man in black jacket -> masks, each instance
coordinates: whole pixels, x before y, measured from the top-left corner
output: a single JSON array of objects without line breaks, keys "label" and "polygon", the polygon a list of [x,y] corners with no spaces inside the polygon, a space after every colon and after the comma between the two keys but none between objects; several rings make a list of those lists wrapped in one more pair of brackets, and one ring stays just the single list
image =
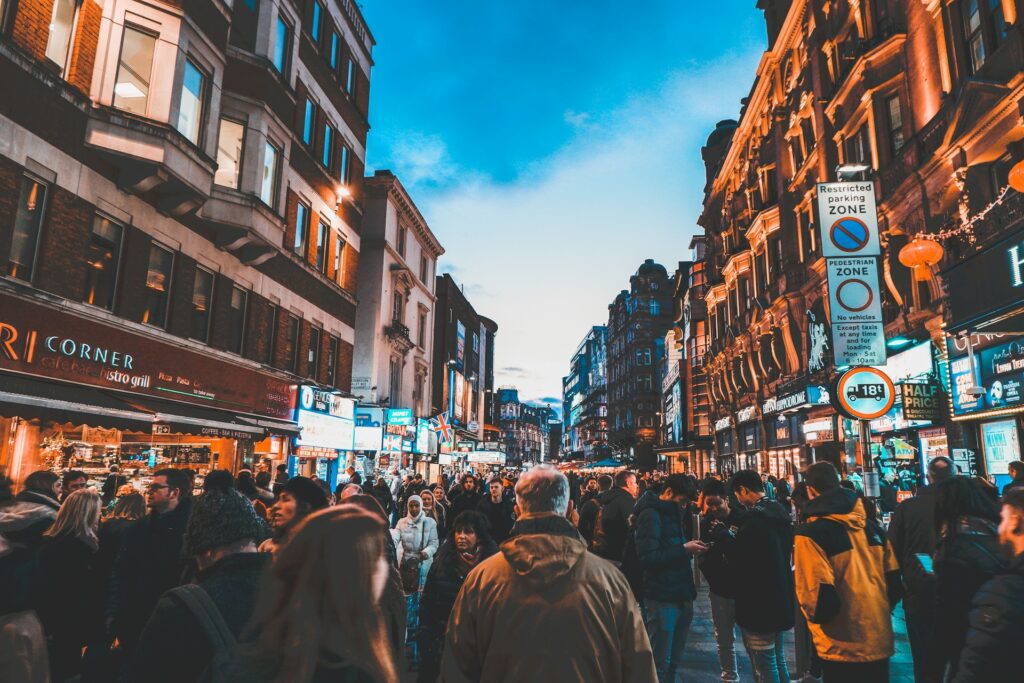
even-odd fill
[{"label": "man in black jacket", "polygon": [[600,508],[599,496],[611,489],[613,482],[612,476],[602,475],[595,481],[597,490],[592,492],[588,482],[588,491],[583,497],[583,501],[579,509],[579,517],[578,530],[590,547],[592,545],[597,515]]},{"label": "man in black jacket", "polygon": [[[251,503],[235,490],[214,490],[203,494],[195,503],[184,536],[183,554],[195,559],[199,570],[197,583],[236,640],[251,617],[265,568],[269,566],[272,556],[267,553],[258,553],[256,544],[263,534],[262,526]],[[202,623],[179,594],[182,588],[176,588],[164,594],[144,628],[134,655],[129,681],[187,683],[201,680],[216,655],[225,656],[230,652],[218,651]],[[211,679],[216,679],[216,672],[211,670]]]},{"label": "man in black jacket", "polygon": [[743,508],[734,539],[729,542],[723,553],[733,575],[735,590],[736,623],[740,627],[745,647],[750,657],[756,680],[789,681],[783,646],[783,634],[795,625],[795,591],[791,560],[794,540],[793,526],[788,513],[778,502],[766,499],[762,478],[754,470],[739,470],[731,480],[732,492]]},{"label": "man in black jacket", "polygon": [[107,615],[112,632],[119,640],[127,658],[131,657],[142,629],[162,594],[169,589],[181,584],[187,565],[182,555],[182,541],[191,509],[191,480],[185,472],[175,469],[164,469],[156,471],[146,491],[146,501],[151,513],[125,530],[121,550],[115,562],[111,578]]},{"label": "man in black jacket", "polygon": [[1003,495],[1016,488],[1024,488],[1024,461],[1011,461],[1007,466],[1008,472],[1012,479],[1009,483],[1004,486],[1002,491]]},{"label": "man in black jacket", "polygon": [[985,583],[973,598],[969,621],[969,629],[953,683],[1000,683],[1020,680],[1020,645],[1024,640],[1024,488],[1014,488],[1003,496],[999,532],[1000,542],[1012,557],[1006,573],[999,574]]},{"label": "man in black jacket", "polygon": [[504,490],[502,480],[494,477],[489,483],[489,495],[479,500],[477,509],[489,522],[491,535],[494,541],[499,545],[509,538],[511,529],[515,521],[513,517],[514,506],[511,500],[504,497]]},{"label": "man in black jacket", "polygon": [[705,479],[702,489],[700,517],[700,539],[708,545],[710,549],[699,560],[700,569],[708,583],[712,618],[721,672],[721,681],[734,682],[739,680],[735,647],[735,634],[736,624],[734,595],[736,591],[730,568],[724,561],[724,553],[738,529],[739,515],[735,507],[731,506],[724,483],[716,479]]},{"label": "man in black jacket", "polygon": [[667,478],[660,495],[650,490],[640,498],[635,510],[637,516],[636,545],[637,556],[644,571],[644,586],[643,590],[645,623],[653,651],[659,683],[673,683],[676,678],[676,671],[682,660],[688,631],[693,615],[693,601],[696,596],[690,557],[704,552],[708,548],[699,540],[688,541],[684,532],[683,516],[687,507],[696,497],[696,488],[689,478],[681,474],[673,474]]},{"label": "man in black jacket", "polygon": [[933,458],[927,468],[927,478],[931,485],[920,489],[917,495],[899,504],[892,516],[888,530],[888,537],[901,571],[904,589],[903,608],[905,614],[908,638],[914,663],[915,680],[919,683],[935,683],[936,679],[930,666],[933,656],[930,650],[933,639],[935,600],[934,575],[927,574],[917,558],[918,553],[933,557],[936,549],[935,526],[935,485],[954,477],[956,471],[951,460],[944,456]]},{"label": "man in black jacket", "polygon": [[628,530],[628,520],[633,511],[636,499],[639,494],[639,487],[636,476],[633,472],[625,470],[616,473],[614,479],[614,488],[598,497],[599,508],[597,512],[593,535],[592,551],[598,555],[613,562],[618,566],[622,562]]}]

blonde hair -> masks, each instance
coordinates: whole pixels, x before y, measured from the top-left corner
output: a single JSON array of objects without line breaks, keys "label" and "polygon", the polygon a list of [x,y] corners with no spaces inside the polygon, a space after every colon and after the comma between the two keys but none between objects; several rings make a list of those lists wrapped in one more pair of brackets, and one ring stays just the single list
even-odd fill
[{"label": "blonde hair", "polygon": [[106,519],[125,519],[134,521],[140,519],[145,516],[146,512],[145,500],[143,496],[132,489],[130,493],[119,497]]},{"label": "blonde hair", "polygon": [[397,683],[398,679],[382,615],[373,591],[374,576],[384,555],[385,526],[379,517],[356,505],[343,503],[311,514],[299,523],[288,542],[277,551],[264,589],[260,593],[249,628],[254,636],[243,652],[243,660],[261,670],[271,672],[275,683],[309,683],[319,663],[327,667],[344,662],[359,666],[377,682]]},{"label": "blonde hair", "polygon": [[94,550],[98,549],[98,540],[96,531],[99,521],[102,502],[100,495],[94,490],[88,488],[75,491],[64,500],[54,522],[43,535],[47,537],[55,537],[65,534],[73,535]]}]

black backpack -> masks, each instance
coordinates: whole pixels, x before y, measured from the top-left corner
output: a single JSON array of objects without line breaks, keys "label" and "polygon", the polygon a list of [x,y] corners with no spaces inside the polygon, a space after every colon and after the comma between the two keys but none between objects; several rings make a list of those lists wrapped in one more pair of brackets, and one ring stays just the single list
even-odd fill
[{"label": "black backpack", "polygon": [[190,612],[199,624],[213,648],[213,657],[199,680],[210,683],[226,680],[231,669],[236,643],[235,636],[227,625],[215,603],[203,588],[195,584],[188,584],[169,590],[167,595],[178,602]]}]

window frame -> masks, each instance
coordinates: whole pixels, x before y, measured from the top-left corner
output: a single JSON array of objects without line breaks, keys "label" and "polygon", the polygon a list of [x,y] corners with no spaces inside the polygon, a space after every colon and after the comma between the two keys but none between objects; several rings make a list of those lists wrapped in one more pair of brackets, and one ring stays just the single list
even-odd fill
[{"label": "window frame", "polygon": [[323,30],[324,16],[326,9],[318,0],[314,0],[310,19],[309,34],[315,44],[319,45]]},{"label": "window frame", "polygon": [[[289,75],[291,63],[291,54],[294,32],[294,25],[282,14],[278,13],[275,26],[275,40],[274,51],[271,55],[270,61],[275,70],[283,77],[287,79]],[[283,45],[279,45],[279,42],[282,37],[279,30],[284,27]],[[278,53],[279,49],[281,64],[277,64]]]},{"label": "window frame", "polygon": [[[884,98],[884,103],[887,128],[887,135],[890,151],[894,158],[896,157],[906,144],[906,139],[903,130],[903,113],[902,102],[898,91],[889,95]],[[892,103],[895,103],[898,122],[894,120]],[[896,138],[900,138],[898,144]]]},{"label": "window frame", "polygon": [[[60,73],[62,77],[66,76],[78,28],[78,20],[82,2],[78,0],[68,0],[72,5],[71,17],[67,34],[67,44],[64,50],[63,60],[59,62],[52,59],[49,54],[50,43],[53,33],[50,29],[54,24],[57,10],[60,5],[61,0],[55,0],[51,8],[51,14],[48,28],[46,45],[44,49],[44,56],[50,62],[60,67]],[[2,20],[2,13],[4,9],[3,2],[0,6],[0,20]]]},{"label": "window frame", "polygon": [[322,148],[320,158],[322,165],[329,171],[331,170],[335,155],[334,150],[334,144],[337,138],[337,130],[331,125],[329,121],[325,121],[323,132]]},{"label": "window frame", "polygon": [[[239,355],[244,355],[249,306],[249,291],[237,284],[233,284],[231,293],[232,297],[229,303],[229,331],[228,350]],[[237,344],[234,343],[235,327],[235,320],[232,314],[234,310],[234,296],[236,292],[240,292],[243,296],[240,320],[241,325],[238,331],[238,340]]]},{"label": "window frame", "polygon": [[[177,251],[155,240],[150,243],[150,248],[147,263],[147,279],[144,286],[146,297],[143,313],[142,323],[156,328],[166,330],[169,322],[169,315],[170,305],[175,284],[175,269],[178,253]],[[156,290],[148,285],[148,276],[154,250],[162,251],[170,255],[169,267],[167,273],[167,285],[165,289],[162,316],[162,320],[159,325],[145,318],[150,312],[148,304],[148,293]]]},{"label": "window frame", "polygon": [[345,84],[344,91],[350,96],[354,96],[355,90],[355,61],[350,55],[347,60],[345,78]]},{"label": "window frame", "polygon": [[[152,88],[153,68],[153,59],[155,61],[156,45],[160,38],[160,34],[137,24],[125,23],[122,28],[120,44],[118,48],[118,56],[114,73],[114,80],[111,98],[111,106],[116,109],[140,116],[148,117],[151,103],[150,92]],[[153,49],[151,56],[149,79],[145,96],[145,106],[143,112],[137,112],[118,105],[117,101],[118,95],[116,91],[119,76],[121,71],[124,54],[125,38],[129,31],[150,37],[153,41]]]},{"label": "window frame", "polygon": [[316,380],[319,374],[320,364],[320,346],[322,342],[323,334],[322,328],[311,326],[310,337],[310,342],[307,349],[306,377]]},{"label": "window frame", "polygon": [[[300,199],[296,203],[295,226],[295,232],[292,245],[290,245],[291,252],[305,260],[308,254],[310,233],[311,206]],[[303,218],[300,222],[300,214]]]},{"label": "window frame", "polygon": [[[21,187],[19,187],[18,198],[14,214],[14,224],[12,228],[11,237],[7,259],[7,263],[4,269],[5,276],[30,284],[34,283],[37,271],[41,246],[41,240],[43,225],[47,217],[48,201],[52,184],[30,173],[22,173],[21,178]],[[42,202],[37,200],[39,213],[34,228],[34,242],[32,246],[31,262],[28,268],[29,272],[27,279],[11,272],[11,256],[13,252],[14,239],[18,215],[21,209],[21,194],[26,182],[31,182],[41,187],[43,192]]]},{"label": "window frame", "polygon": [[345,262],[344,253],[347,242],[345,238],[340,232],[336,232],[335,237],[335,246],[336,250],[334,266],[335,270],[335,281],[340,286],[343,281],[343,275]]},{"label": "window frame", "polygon": [[271,181],[271,190],[270,203],[263,196],[265,184],[265,179],[261,177],[259,197],[261,201],[275,211],[279,210],[278,209],[280,198],[280,185],[283,155],[284,151],[283,146],[279,146],[268,137],[264,141],[263,159],[262,168],[265,173],[267,168],[268,150],[273,150],[275,161]]},{"label": "window frame", "polygon": [[96,236],[95,228],[97,220],[104,220],[118,227],[119,235],[116,247],[113,251],[113,276],[110,288],[109,305],[103,305],[87,301],[89,279],[87,270],[86,290],[83,294],[83,302],[89,305],[104,309],[109,311],[113,311],[118,298],[123,254],[124,248],[124,235],[126,226],[121,222],[102,212],[95,212],[93,220],[93,224],[89,233],[89,246],[93,246],[93,240]]},{"label": "window frame", "polygon": [[326,276],[329,260],[330,235],[331,229],[330,224],[322,219],[318,221],[318,227],[315,262],[315,269]]},{"label": "window frame", "polygon": [[334,335],[328,334],[327,374],[326,380],[329,386],[335,386],[337,375],[336,371],[339,352],[340,352],[340,341],[338,337]]},{"label": "window frame", "polygon": [[289,357],[285,359],[287,364],[287,370],[294,374],[298,374],[298,362],[301,331],[301,321],[300,317],[291,312],[287,312],[288,316],[286,334],[286,344],[290,344],[291,348],[286,350],[289,354]]},{"label": "window frame", "polygon": [[[202,148],[205,144],[206,130],[205,121],[209,107],[208,100],[212,75],[200,66],[199,62],[190,55],[186,55],[183,64],[182,78],[178,85],[178,120],[174,128],[184,137],[195,146]],[[190,65],[201,78],[201,86],[198,98],[198,112],[195,123],[196,131],[194,140],[181,129],[182,106],[186,89],[186,77]]]},{"label": "window frame", "polygon": [[[213,316],[213,305],[216,294],[216,272],[197,263],[195,269],[190,310],[189,331],[189,338],[203,343],[208,344],[210,340],[210,333]],[[200,277],[200,273],[204,273],[209,276],[210,285],[206,305],[206,318],[204,336],[200,337],[195,335],[195,318],[197,314],[196,302],[197,286]]]},{"label": "window frame", "polygon": [[235,119],[229,116],[220,115],[219,119],[217,143],[217,157],[218,173],[220,170],[220,158],[221,144],[223,137],[223,130],[225,122],[241,126],[242,132],[239,150],[239,158],[236,163],[236,177],[234,185],[227,185],[217,182],[217,171],[214,175],[214,184],[220,187],[225,187],[237,190],[241,188],[242,175],[244,170],[245,152],[248,133],[248,127],[246,123]]},{"label": "window frame", "polygon": [[330,35],[328,51],[328,63],[332,70],[337,71],[340,62],[339,58],[341,53],[340,46],[341,41],[338,32],[332,29]]},{"label": "window frame", "polygon": [[339,163],[339,179],[342,184],[348,185],[350,181],[351,157],[351,150],[347,144],[342,139]]},{"label": "window frame", "polygon": [[308,95],[305,99],[303,107],[303,124],[300,138],[303,144],[310,148],[314,146],[316,139],[316,119],[317,105]]}]

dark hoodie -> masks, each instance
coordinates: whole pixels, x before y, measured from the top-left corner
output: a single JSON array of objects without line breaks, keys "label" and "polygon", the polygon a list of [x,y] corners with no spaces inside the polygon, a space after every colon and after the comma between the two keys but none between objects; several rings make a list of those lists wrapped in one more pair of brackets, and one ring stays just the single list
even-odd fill
[{"label": "dark hoodie", "polygon": [[601,557],[616,562],[622,562],[628,530],[628,521],[636,502],[630,493],[621,487],[615,487],[598,496],[598,510],[594,528],[592,550]]},{"label": "dark hoodie", "polygon": [[510,539],[501,545],[499,553],[483,561],[467,577],[450,616],[441,676],[445,683],[547,681],[562,683],[649,683],[656,679],[652,650],[635,601],[623,575],[613,565],[588,552],[576,529],[564,517],[552,513],[519,518]]},{"label": "dark hoodie", "polygon": [[763,497],[758,503],[742,512],[739,517],[735,536],[723,551],[724,558],[731,569],[735,595],[736,623],[743,628],[760,633],[772,633],[788,630],[794,626],[795,620],[793,573],[791,567],[791,556],[793,545],[793,529],[789,514],[778,502]]},{"label": "dark hoodie", "polygon": [[1018,649],[1024,640],[1024,553],[1011,561],[1007,569],[985,583],[973,598],[969,621],[969,628],[953,683],[1008,683],[1019,679],[1021,658]]},{"label": "dark hoodie", "polygon": [[658,601],[679,603],[694,600],[696,596],[690,555],[684,548],[687,539],[683,529],[682,508],[674,502],[662,500],[651,491],[642,496],[636,506],[637,523],[636,530],[636,550],[639,561],[644,570],[643,597]]},{"label": "dark hoodie", "polygon": [[10,542],[23,545],[30,548],[36,548],[41,544],[43,534],[55,521],[60,504],[49,492],[25,490],[0,508],[0,531]]},{"label": "dark hoodie", "polygon": [[799,527],[795,541],[794,558],[797,579],[796,592],[802,610],[806,617],[818,655],[828,661],[867,663],[889,658],[893,652],[893,635],[890,611],[900,593],[899,572],[894,553],[879,525],[867,517],[863,504],[854,491],[838,487],[811,500],[805,508],[807,522]]}]

